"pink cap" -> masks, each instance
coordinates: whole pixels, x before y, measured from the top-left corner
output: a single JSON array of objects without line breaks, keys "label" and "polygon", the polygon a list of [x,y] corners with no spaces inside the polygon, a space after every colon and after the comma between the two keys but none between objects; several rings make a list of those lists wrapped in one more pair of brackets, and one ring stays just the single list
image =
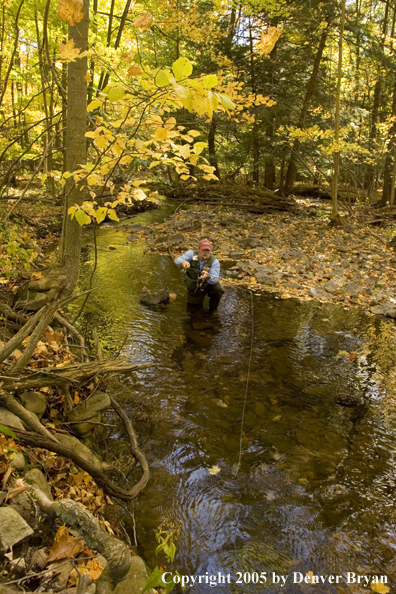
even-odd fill
[{"label": "pink cap", "polygon": [[198,244],[199,249],[209,249],[211,252],[212,250],[212,246],[211,242],[207,239],[203,239],[199,242],[199,246]]}]

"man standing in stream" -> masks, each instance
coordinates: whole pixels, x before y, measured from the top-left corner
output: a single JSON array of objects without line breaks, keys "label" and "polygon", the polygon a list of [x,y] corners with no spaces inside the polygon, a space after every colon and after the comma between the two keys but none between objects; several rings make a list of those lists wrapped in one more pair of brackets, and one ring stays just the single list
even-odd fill
[{"label": "man standing in stream", "polygon": [[207,239],[202,239],[199,243],[198,250],[189,250],[180,256],[175,260],[175,264],[185,270],[185,281],[188,291],[188,304],[202,305],[205,295],[209,295],[209,313],[216,311],[224,291],[219,283],[220,265],[219,261],[212,253],[212,243]]}]

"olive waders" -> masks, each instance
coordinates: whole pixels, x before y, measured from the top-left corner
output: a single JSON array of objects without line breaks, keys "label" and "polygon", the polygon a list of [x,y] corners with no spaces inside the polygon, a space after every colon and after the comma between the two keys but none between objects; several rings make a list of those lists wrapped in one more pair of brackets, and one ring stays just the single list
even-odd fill
[{"label": "olive waders", "polygon": [[209,272],[211,266],[216,258],[211,254],[207,260],[205,260],[201,271],[200,266],[200,262],[198,258],[198,250],[193,250],[194,254],[189,268],[185,269],[185,281],[188,291],[188,296],[187,303],[193,305],[202,305],[205,295],[209,295],[209,310],[212,311],[216,310],[219,304],[221,298],[224,292],[219,282],[217,282],[213,285],[204,280],[199,279],[199,277],[203,271]]}]

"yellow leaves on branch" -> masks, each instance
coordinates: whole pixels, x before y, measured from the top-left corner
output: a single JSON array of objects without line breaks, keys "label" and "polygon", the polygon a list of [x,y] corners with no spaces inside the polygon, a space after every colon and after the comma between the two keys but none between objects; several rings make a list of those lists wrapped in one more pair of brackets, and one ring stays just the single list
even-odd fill
[{"label": "yellow leaves on branch", "polygon": [[84,15],[81,11],[83,4],[83,0],[58,0],[57,5],[58,13],[59,17],[67,21],[71,27],[78,23],[83,19]]},{"label": "yellow leaves on branch", "polygon": [[262,55],[269,55],[274,47],[282,32],[281,27],[269,26],[267,33],[262,33],[260,41],[256,47],[257,52]]},{"label": "yellow leaves on branch", "polygon": [[143,13],[133,22],[134,26],[140,30],[143,31],[150,29],[154,21],[153,16],[148,13]]}]

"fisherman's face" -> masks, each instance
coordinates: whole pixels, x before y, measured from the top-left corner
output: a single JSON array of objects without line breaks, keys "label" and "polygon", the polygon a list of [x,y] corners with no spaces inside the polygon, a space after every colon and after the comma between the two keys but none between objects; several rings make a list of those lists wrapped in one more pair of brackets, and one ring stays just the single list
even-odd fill
[{"label": "fisherman's face", "polygon": [[207,261],[210,256],[210,250],[206,248],[200,248],[199,251],[198,256],[200,261]]}]

